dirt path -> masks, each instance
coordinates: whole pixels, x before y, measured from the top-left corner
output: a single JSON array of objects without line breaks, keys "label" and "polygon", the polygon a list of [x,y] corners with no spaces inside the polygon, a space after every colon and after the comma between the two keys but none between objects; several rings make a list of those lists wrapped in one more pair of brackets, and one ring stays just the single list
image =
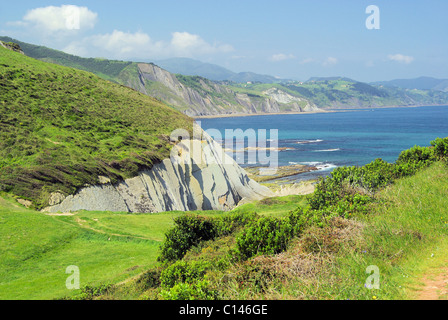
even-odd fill
[{"label": "dirt path", "polygon": [[82,228],[90,230],[94,232],[111,236],[139,239],[145,240],[156,241],[160,241],[158,240],[141,236],[127,235],[120,234],[108,232],[102,230],[96,229],[88,225],[86,221],[81,219],[81,218],[76,217],[75,222]]},{"label": "dirt path", "polygon": [[424,285],[422,289],[417,292],[416,300],[448,300],[448,267],[443,268],[424,275],[422,281]]}]

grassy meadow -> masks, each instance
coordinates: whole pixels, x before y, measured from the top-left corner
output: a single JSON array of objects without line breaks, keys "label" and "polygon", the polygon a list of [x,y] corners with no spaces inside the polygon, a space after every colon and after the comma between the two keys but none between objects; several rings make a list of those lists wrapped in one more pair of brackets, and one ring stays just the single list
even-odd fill
[{"label": "grassy meadow", "polygon": [[[25,208],[8,195],[3,195],[0,199],[0,224],[1,228],[0,247],[0,299],[53,299],[78,294],[79,290],[69,291],[64,284],[69,274],[65,274],[66,266],[77,265],[80,269],[81,285],[117,284],[158,265],[156,259],[159,253],[159,247],[164,238],[164,234],[174,225],[173,218],[185,214],[184,212],[173,212],[150,214],[136,214],[109,212],[94,212],[82,211],[72,215],[49,215]],[[297,202],[303,201],[303,196],[289,196],[276,199],[276,204],[262,204],[258,207],[261,214],[285,214],[296,206]],[[257,207],[257,203],[251,203],[234,210],[250,211]],[[201,215],[214,216],[227,214],[219,211],[201,212]]]}]

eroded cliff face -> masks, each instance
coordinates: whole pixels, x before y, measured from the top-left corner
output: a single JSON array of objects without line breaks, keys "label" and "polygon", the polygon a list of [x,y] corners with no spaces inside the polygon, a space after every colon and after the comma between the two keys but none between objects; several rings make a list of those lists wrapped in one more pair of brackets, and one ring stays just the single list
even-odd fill
[{"label": "eroded cliff face", "polygon": [[143,93],[157,98],[172,106],[178,110],[192,117],[199,116],[213,115],[236,114],[277,113],[287,111],[299,112],[311,110],[317,108],[306,100],[290,96],[286,103],[278,97],[282,95],[286,97],[287,93],[277,92],[271,95],[272,92],[262,93],[266,96],[255,96],[236,92],[225,86],[206,79],[200,80],[195,88],[185,85],[177,79],[175,75],[153,64],[143,63],[137,64],[138,80],[132,78],[122,79],[126,85],[131,87]]},{"label": "eroded cliff face", "polygon": [[56,196],[52,206],[45,208],[43,212],[67,212],[81,210],[134,212],[138,213],[172,211],[207,210],[228,210],[234,207],[242,200],[256,200],[274,195],[270,190],[250,179],[247,174],[232,158],[225,154],[220,145],[204,132],[199,139],[183,140],[175,146],[172,150],[170,159],[166,159],[152,168],[141,172],[135,177],[113,185],[105,180],[103,184],[83,188],[76,193],[65,198]]}]

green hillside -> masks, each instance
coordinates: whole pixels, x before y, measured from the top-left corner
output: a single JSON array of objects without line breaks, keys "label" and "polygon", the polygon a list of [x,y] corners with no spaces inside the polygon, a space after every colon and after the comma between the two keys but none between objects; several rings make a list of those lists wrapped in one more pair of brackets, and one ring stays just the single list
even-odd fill
[{"label": "green hillside", "polygon": [[37,60],[0,47],[0,191],[10,192],[24,199],[32,200],[37,207],[46,206],[50,192],[59,190],[66,194],[72,194],[82,185],[98,183],[98,175],[109,177],[112,181],[136,175],[140,168],[150,167],[155,163],[169,156],[170,145],[168,137],[173,130],[179,128],[191,129],[192,120],[160,102],[129,88],[102,79],[90,73]]},{"label": "green hillside", "polygon": [[[304,98],[321,108],[347,108],[370,107],[395,106],[434,105],[437,104],[448,104],[448,93],[435,90],[405,89],[404,88],[384,87],[381,85],[372,85],[345,78],[333,77],[335,78],[313,78],[306,82],[291,82],[272,85],[292,95]],[[269,85],[256,83],[251,84],[232,84],[235,86],[249,90],[261,92],[267,89]]]},{"label": "green hillside", "polygon": [[7,42],[12,42],[18,44],[25,54],[30,57],[43,61],[53,63],[86,71],[91,72],[99,76],[108,80],[114,81],[114,78],[118,76],[122,70],[131,64],[131,62],[120,61],[116,60],[111,60],[96,58],[84,58],[69,54],[42,46],[25,43],[9,37],[0,36],[0,41]]}]

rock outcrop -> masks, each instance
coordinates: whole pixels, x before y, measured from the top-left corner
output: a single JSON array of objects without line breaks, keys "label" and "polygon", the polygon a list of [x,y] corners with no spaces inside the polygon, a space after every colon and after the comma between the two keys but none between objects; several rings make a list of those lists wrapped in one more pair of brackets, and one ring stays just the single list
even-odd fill
[{"label": "rock outcrop", "polygon": [[55,205],[45,208],[43,212],[66,212],[82,210],[135,212],[142,213],[151,212],[201,210],[228,210],[234,207],[242,200],[256,200],[274,195],[270,190],[250,179],[245,171],[230,157],[221,148],[211,137],[201,130],[201,137],[195,137],[191,139],[182,139],[172,150],[170,159],[166,159],[152,168],[141,172],[138,176],[115,184],[109,182],[99,185],[89,186],[81,189],[75,194],[67,197]]}]

